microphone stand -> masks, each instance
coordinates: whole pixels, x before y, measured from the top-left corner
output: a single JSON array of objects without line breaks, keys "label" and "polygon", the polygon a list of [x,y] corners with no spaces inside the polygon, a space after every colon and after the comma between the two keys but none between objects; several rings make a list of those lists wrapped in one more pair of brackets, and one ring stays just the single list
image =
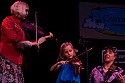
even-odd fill
[{"label": "microphone stand", "polygon": [[[86,71],[87,75],[87,83],[90,82],[88,80],[89,76],[89,72],[88,74],[89,70],[88,65],[89,67],[88,63],[89,64],[88,54],[88,50],[86,53],[87,56],[86,57],[87,62],[86,60],[86,66],[87,70],[86,68],[87,72]],[[85,48],[87,51],[88,48],[86,44]]]},{"label": "microphone stand", "polygon": [[89,60],[88,49],[88,45],[89,41],[87,41],[82,37],[80,37],[79,43],[81,44],[84,49],[85,46],[86,56],[86,69],[87,81],[86,79],[87,83],[89,83],[89,79],[88,81],[89,77]]}]

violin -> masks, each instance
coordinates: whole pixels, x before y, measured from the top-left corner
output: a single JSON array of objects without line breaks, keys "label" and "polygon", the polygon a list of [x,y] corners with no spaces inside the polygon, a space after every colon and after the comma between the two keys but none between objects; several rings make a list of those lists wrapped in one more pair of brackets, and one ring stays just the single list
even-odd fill
[{"label": "violin", "polygon": [[[80,72],[80,70],[84,70],[83,66],[82,68],[82,63],[76,55],[74,58],[67,60],[68,62],[69,63],[74,66],[75,69],[74,74],[76,77]],[[76,65],[76,62],[80,63],[80,65]]]},{"label": "violin", "polygon": [[[46,36],[48,36],[52,34],[49,32],[47,32],[40,27],[37,26],[37,12],[35,12],[35,26],[34,23],[29,22],[31,21],[25,20],[23,21],[22,24],[24,26],[23,30],[24,28],[24,31],[31,31],[35,33],[36,35],[36,43],[38,39],[37,37]],[[52,36],[52,38],[53,38],[53,37]],[[57,39],[56,38],[56,40],[57,40]]]},{"label": "violin", "polygon": [[[27,21],[23,21],[22,25],[25,27],[23,29],[26,31],[30,31],[34,33],[36,33],[36,26],[32,23],[30,21],[26,20]],[[48,34],[46,31],[41,28],[42,27],[37,26],[37,32],[38,34],[36,35],[40,36],[40,37],[45,35]]]},{"label": "violin", "polygon": [[[71,59],[67,60],[67,61],[75,67],[74,75],[77,76],[80,72],[80,70],[84,70],[83,66],[82,68],[82,63],[79,59],[79,55],[80,56],[89,51],[93,49],[93,47],[89,49],[76,56]],[[79,62],[80,64],[81,65],[77,65],[74,63]]]}]

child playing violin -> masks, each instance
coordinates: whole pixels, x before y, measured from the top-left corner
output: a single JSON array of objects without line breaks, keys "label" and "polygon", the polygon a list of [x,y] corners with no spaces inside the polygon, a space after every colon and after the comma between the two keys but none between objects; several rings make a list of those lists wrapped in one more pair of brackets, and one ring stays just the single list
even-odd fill
[{"label": "child playing violin", "polygon": [[66,42],[62,44],[60,48],[59,56],[56,63],[53,65],[52,66],[50,69],[50,71],[54,71],[55,70],[60,69],[60,72],[56,81],[56,83],[80,83],[80,72],[82,63],[78,58],[78,56],[76,59],[76,54],[73,46],[70,42]]}]

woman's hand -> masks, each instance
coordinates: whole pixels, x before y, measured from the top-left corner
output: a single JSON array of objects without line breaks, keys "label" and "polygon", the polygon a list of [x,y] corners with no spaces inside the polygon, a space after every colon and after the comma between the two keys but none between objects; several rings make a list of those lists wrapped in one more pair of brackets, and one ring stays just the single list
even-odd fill
[{"label": "woman's hand", "polygon": [[35,42],[32,42],[32,46],[37,46],[39,49],[40,47],[39,43]]},{"label": "woman's hand", "polygon": [[46,42],[46,38],[44,37],[42,37],[38,39],[38,44],[40,44],[44,42],[45,40]]},{"label": "woman's hand", "polygon": [[49,33],[50,33],[48,36],[42,37],[38,39],[38,44],[40,44],[46,41],[47,38],[49,38],[53,37],[53,35],[50,31]]},{"label": "woman's hand", "polygon": [[48,36],[45,36],[45,38],[49,38],[53,37],[53,35],[50,31]]},{"label": "woman's hand", "polygon": [[116,79],[121,83],[125,83],[125,80],[121,73],[119,73],[118,75],[117,73]]},{"label": "woman's hand", "polygon": [[22,41],[17,44],[17,45],[27,47],[37,46],[39,49],[39,44],[36,42],[26,41]]}]

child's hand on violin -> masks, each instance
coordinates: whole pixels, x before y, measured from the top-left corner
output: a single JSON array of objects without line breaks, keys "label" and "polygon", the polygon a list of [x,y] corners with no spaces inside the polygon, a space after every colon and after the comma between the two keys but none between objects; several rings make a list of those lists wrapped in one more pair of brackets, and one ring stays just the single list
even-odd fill
[{"label": "child's hand on violin", "polygon": [[79,67],[79,70],[84,70],[84,68],[82,66],[82,62],[80,61],[76,62],[74,62],[73,65]]},{"label": "child's hand on violin", "polygon": [[59,61],[58,64],[62,64],[63,65],[67,63],[67,61]]},{"label": "child's hand on violin", "polygon": [[67,63],[67,61],[66,61],[60,61],[56,63],[58,69],[61,65],[63,65]]},{"label": "child's hand on violin", "polygon": [[73,65],[78,65],[78,66],[82,65],[82,62],[80,61],[75,61],[77,62],[73,61],[72,62]]},{"label": "child's hand on violin", "polygon": [[80,62],[75,62],[74,64],[79,66],[83,64]]}]

